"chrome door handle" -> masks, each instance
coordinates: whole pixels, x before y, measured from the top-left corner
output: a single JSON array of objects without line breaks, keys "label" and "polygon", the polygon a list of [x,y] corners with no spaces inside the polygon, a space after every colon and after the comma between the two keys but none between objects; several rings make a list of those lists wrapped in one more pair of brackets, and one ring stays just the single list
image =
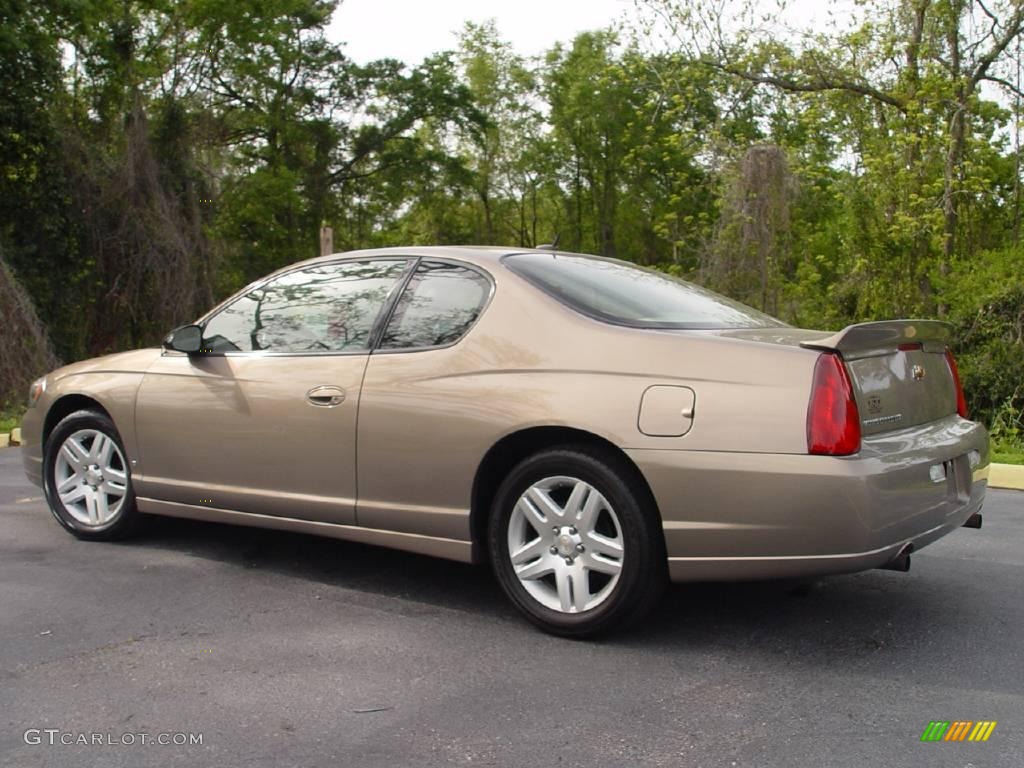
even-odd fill
[{"label": "chrome door handle", "polygon": [[306,393],[306,399],[310,404],[323,407],[332,407],[341,404],[345,399],[345,391],[339,387],[324,385],[315,387]]}]

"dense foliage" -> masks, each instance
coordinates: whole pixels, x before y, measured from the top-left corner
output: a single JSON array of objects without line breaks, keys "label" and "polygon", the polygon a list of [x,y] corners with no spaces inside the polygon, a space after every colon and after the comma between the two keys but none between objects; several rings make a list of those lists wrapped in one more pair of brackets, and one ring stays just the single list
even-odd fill
[{"label": "dense foliage", "polygon": [[[337,0],[54,0],[0,0],[0,252],[36,305],[54,349],[65,360],[151,342],[254,277],[317,252],[320,225],[332,225],[336,250],[404,243],[495,243],[530,246],[557,238],[563,248],[616,256],[682,274],[805,327],[828,327],[892,316],[936,316],[953,321],[972,407],[1010,444],[1024,433],[1024,247],[1021,243],[1020,38],[1024,9],[1020,0],[878,0],[858,3],[854,23],[812,34],[774,35],[743,3],[691,0],[641,0],[634,29],[587,32],[535,59],[520,56],[489,26],[466,25],[458,46],[410,67],[390,59],[357,65],[324,32]],[[10,398],[38,371],[25,371],[22,380],[1,382]]]}]

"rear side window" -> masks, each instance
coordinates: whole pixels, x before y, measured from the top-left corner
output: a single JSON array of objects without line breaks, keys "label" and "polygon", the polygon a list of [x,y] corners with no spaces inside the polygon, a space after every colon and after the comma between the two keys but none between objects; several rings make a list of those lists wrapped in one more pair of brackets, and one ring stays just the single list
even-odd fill
[{"label": "rear side window", "polygon": [[502,261],[508,268],[565,304],[585,314],[608,322],[639,327],[697,329],[784,326],[782,322],[743,304],[672,276],[625,262],[599,257],[553,253],[524,253],[506,256]]},{"label": "rear side window", "polygon": [[420,264],[398,302],[380,343],[381,349],[405,349],[444,346],[458,341],[468,330],[483,309],[490,294],[491,285],[488,279],[475,269],[448,263],[428,260]]}]

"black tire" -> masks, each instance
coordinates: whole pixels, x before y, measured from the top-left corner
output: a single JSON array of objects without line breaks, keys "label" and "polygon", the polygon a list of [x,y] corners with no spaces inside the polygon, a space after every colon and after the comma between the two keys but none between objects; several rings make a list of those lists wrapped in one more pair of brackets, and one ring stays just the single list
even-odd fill
[{"label": "black tire", "polygon": [[[491,511],[488,542],[492,566],[499,582],[511,601],[531,622],[548,633],[573,638],[591,637],[627,627],[651,611],[662,595],[667,578],[667,562],[660,520],[649,492],[632,467],[612,452],[586,445],[570,445],[542,451],[522,461],[509,474],[498,491]],[[556,475],[582,480],[600,493],[614,510],[621,532],[623,557],[618,579],[604,600],[592,608],[570,613],[548,607],[530,593],[517,576],[509,554],[509,527],[515,505],[522,495],[536,483]]]},{"label": "black tire", "polygon": [[[142,516],[137,510],[131,479],[131,469],[120,435],[110,418],[100,411],[80,410],[70,414],[61,420],[47,438],[44,448],[44,458],[43,475],[45,496],[52,514],[65,529],[80,539],[89,540],[114,540],[126,538],[138,531]],[[91,525],[80,520],[65,506],[57,492],[57,456],[68,437],[81,430],[94,430],[101,433],[113,441],[120,453],[126,478],[126,491],[118,509],[110,519],[101,524]]]}]

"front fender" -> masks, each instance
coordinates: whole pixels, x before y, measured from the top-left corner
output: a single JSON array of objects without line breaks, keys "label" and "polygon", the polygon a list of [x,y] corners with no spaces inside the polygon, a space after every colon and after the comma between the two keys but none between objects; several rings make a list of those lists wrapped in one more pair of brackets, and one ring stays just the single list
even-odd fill
[{"label": "front fender", "polygon": [[128,459],[135,468],[139,454],[135,424],[136,396],[145,372],[160,355],[160,349],[144,349],[87,360],[66,366],[47,375],[45,392],[36,404],[28,409],[22,423],[22,453],[26,473],[32,482],[41,484],[43,450],[46,434],[68,413],[95,404],[107,412],[119,431]]}]

